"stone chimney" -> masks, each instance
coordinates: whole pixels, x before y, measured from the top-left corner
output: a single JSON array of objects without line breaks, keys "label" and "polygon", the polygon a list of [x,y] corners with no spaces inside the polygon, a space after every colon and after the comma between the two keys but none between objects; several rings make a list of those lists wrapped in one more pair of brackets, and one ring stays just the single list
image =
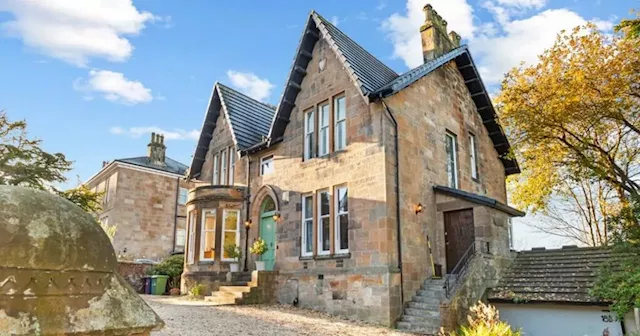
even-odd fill
[{"label": "stone chimney", "polygon": [[460,37],[454,30],[447,34],[447,22],[434,10],[430,4],[424,6],[423,10],[425,14],[425,21],[420,30],[423,53],[423,58],[425,63],[434,59],[446,53],[451,50],[460,46]]},{"label": "stone chimney", "polygon": [[151,133],[151,141],[148,145],[148,150],[147,154],[153,164],[160,165],[165,165],[165,157],[166,147],[164,144],[164,136],[156,133]]}]

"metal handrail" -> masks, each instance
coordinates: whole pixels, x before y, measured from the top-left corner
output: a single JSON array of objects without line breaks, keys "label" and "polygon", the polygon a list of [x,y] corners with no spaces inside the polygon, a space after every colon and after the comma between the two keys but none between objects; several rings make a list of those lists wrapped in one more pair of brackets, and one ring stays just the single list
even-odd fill
[{"label": "metal handrail", "polygon": [[463,275],[467,268],[469,262],[473,257],[476,253],[476,245],[475,240],[467,249],[463,255],[451,271],[446,277],[444,285],[445,293],[446,297],[449,298],[454,288],[451,283],[454,277],[457,279],[462,275]]}]

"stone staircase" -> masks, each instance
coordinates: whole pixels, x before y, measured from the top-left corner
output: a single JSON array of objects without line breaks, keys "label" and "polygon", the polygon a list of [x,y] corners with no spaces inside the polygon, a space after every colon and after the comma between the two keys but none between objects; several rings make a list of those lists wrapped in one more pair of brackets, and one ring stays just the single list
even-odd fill
[{"label": "stone staircase", "polygon": [[257,287],[257,278],[255,282],[253,280],[251,272],[244,272],[240,274],[235,274],[235,280],[231,282],[227,282],[218,287],[218,291],[211,293],[211,296],[207,296],[203,299],[216,305],[224,305],[241,304],[243,298],[246,294],[251,292],[252,288]]},{"label": "stone staircase", "polygon": [[218,291],[212,292],[210,296],[207,296],[203,299],[216,305],[252,304],[275,303],[276,286],[277,282],[276,278],[277,272],[269,271],[252,271],[254,272],[233,273],[233,281],[229,282],[223,283],[218,287]]},{"label": "stone staircase", "polygon": [[440,311],[440,303],[445,297],[445,293],[443,288],[444,284],[444,279],[427,279],[421,288],[407,305],[405,309],[402,317],[397,323],[397,328],[401,330],[417,333],[432,335],[437,334],[441,326]]}]

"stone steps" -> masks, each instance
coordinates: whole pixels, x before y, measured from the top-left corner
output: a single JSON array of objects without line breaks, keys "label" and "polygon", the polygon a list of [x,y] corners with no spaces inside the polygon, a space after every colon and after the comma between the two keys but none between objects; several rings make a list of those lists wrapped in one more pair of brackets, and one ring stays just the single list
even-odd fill
[{"label": "stone steps", "polygon": [[255,276],[243,274],[237,277],[231,282],[227,282],[218,287],[218,291],[212,292],[210,296],[204,297],[205,301],[214,303],[217,305],[227,305],[242,304],[244,298],[251,294],[252,289],[258,287],[257,272]]},{"label": "stone steps", "polygon": [[397,323],[398,329],[416,333],[420,333],[434,335],[438,333],[441,324],[440,317],[440,304],[445,295],[443,287],[444,280],[439,279],[435,280],[426,280],[421,288],[407,305],[405,309],[402,317]]}]

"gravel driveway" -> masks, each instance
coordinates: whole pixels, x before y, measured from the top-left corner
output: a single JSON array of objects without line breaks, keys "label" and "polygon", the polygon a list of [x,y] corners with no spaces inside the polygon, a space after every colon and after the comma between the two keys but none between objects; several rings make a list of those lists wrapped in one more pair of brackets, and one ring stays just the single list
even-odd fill
[{"label": "gravel driveway", "polygon": [[188,301],[174,297],[150,296],[143,296],[146,301],[164,321],[166,325],[162,330],[152,333],[152,336],[186,335],[190,336],[209,335],[276,335],[280,336],[299,335],[360,335],[375,336],[388,335],[407,336],[411,334],[369,324],[347,320],[308,310],[279,305],[221,306],[213,306],[201,301]]}]

